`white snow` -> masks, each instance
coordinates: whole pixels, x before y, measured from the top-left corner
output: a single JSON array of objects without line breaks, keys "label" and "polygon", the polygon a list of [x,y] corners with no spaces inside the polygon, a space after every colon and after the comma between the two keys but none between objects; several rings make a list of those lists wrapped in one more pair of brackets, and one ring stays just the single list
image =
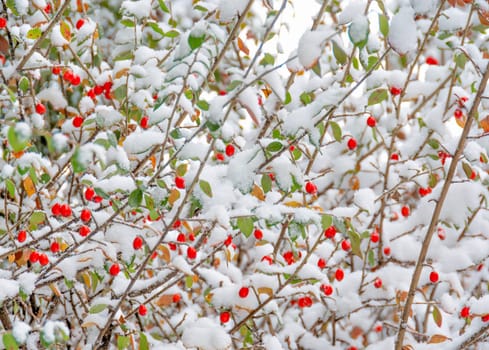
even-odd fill
[{"label": "white snow", "polygon": [[141,132],[137,131],[132,133],[125,139],[123,143],[123,147],[127,153],[142,153],[148,151],[152,147],[156,145],[161,144],[164,140],[164,134],[159,132],[151,131],[147,131]]},{"label": "white snow", "polygon": [[183,329],[182,340],[184,345],[189,348],[194,347],[204,350],[224,350],[230,348],[231,344],[232,344],[230,335],[218,324],[213,320],[207,317],[203,317],[192,323],[186,324],[184,331]]},{"label": "white snow", "polygon": [[21,344],[25,343],[27,339],[27,337],[31,329],[31,326],[24,322],[18,320],[14,322],[13,326],[12,333],[18,343]]},{"label": "white snow", "polygon": [[414,52],[417,47],[417,32],[416,23],[414,20],[414,11],[409,7],[402,7],[399,11],[392,19],[390,23],[389,35],[388,39],[390,44],[397,53],[402,54],[409,54]]}]

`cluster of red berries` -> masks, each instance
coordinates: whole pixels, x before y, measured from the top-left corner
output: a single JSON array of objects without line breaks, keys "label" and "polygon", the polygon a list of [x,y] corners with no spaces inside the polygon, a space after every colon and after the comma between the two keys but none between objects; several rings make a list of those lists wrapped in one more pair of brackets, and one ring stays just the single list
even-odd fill
[{"label": "cluster of red berries", "polygon": [[58,216],[69,217],[72,215],[72,211],[71,207],[67,204],[66,203],[62,204],[58,203],[56,203],[52,206],[51,211],[51,212],[54,216]]},{"label": "cluster of red berries", "polygon": [[306,296],[302,297],[300,297],[297,301],[297,305],[301,308],[311,307],[313,304],[313,302],[311,298],[312,297]]},{"label": "cluster of red berries", "polygon": [[293,264],[296,260],[301,258],[302,255],[300,251],[298,252],[298,256],[296,257],[292,251],[287,251],[282,254],[282,255],[287,264],[289,265]]},{"label": "cluster of red berries", "polygon": [[102,94],[104,94],[105,98],[110,99],[112,98],[111,91],[113,85],[113,81],[108,81],[101,85],[97,85],[94,87],[88,90],[86,94],[91,98],[94,99],[98,96]]},{"label": "cluster of red berries", "polygon": [[[64,81],[71,83],[71,85],[76,86],[77,86],[81,83],[81,79],[79,75],[75,74],[72,70],[68,69],[66,69],[63,73],[62,77]],[[52,69],[52,74],[57,75],[61,74],[61,67],[59,66],[54,66]]]},{"label": "cluster of red berries", "polygon": [[49,262],[49,258],[46,254],[42,253],[41,254],[35,251],[32,251],[29,256],[29,262],[33,264],[37,262],[42,266],[46,266]]},{"label": "cluster of red berries", "polygon": [[451,157],[452,156],[448,153],[444,151],[440,150],[439,152],[438,150],[438,156],[443,166],[445,163],[447,158]]},{"label": "cluster of red berries", "polygon": [[[227,144],[225,148],[225,155],[228,157],[232,157],[235,153],[235,146],[232,144]],[[224,154],[220,152],[216,152],[215,156],[216,160],[221,161],[221,162],[225,160],[225,158]]]},{"label": "cluster of red berries", "polygon": [[421,197],[423,197],[431,193],[432,191],[433,190],[429,187],[425,187],[427,188],[420,187],[418,191]]},{"label": "cluster of red berries", "polygon": [[98,203],[102,202],[103,198],[100,196],[96,195],[94,189],[89,187],[85,191],[84,196],[87,201],[94,201],[92,202]]}]

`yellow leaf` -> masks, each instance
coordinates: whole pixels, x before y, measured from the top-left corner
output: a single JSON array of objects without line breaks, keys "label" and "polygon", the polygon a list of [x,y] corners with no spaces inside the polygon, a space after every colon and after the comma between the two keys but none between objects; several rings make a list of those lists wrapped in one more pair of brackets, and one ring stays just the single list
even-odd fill
[{"label": "yellow leaf", "polygon": [[176,189],[172,189],[168,198],[168,202],[171,206],[172,205],[180,198],[180,192]]},{"label": "yellow leaf", "polygon": [[129,68],[125,68],[121,70],[116,73],[115,74],[115,79],[118,79],[122,77],[127,75],[129,70]]},{"label": "yellow leaf", "polygon": [[69,42],[71,41],[71,31],[70,27],[65,21],[61,21],[60,26],[60,30],[63,37],[65,39]]},{"label": "yellow leaf", "polygon": [[35,185],[30,177],[27,177],[23,179],[23,185],[24,189],[29,197],[36,193]]},{"label": "yellow leaf", "polygon": [[259,295],[260,294],[266,294],[271,297],[272,297],[273,293],[273,292],[272,288],[266,287],[261,287],[257,289]]},{"label": "yellow leaf", "polygon": [[291,207],[297,208],[302,207],[303,207],[303,204],[299,202],[295,201],[288,201],[290,202],[285,202],[284,205]]},{"label": "yellow leaf", "polygon": [[55,283],[51,283],[49,286],[50,288],[57,297],[61,297],[61,294]]},{"label": "yellow leaf", "polygon": [[86,328],[93,327],[97,327],[98,325],[97,323],[92,321],[87,321],[89,322],[84,322],[81,326],[81,327]]},{"label": "yellow leaf", "polygon": [[451,340],[451,338],[445,336],[440,334],[435,334],[431,336],[428,342],[428,344],[432,344],[441,343],[447,341],[447,340]]},{"label": "yellow leaf", "polygon": [[65,241],[61,241],[60,244],[60,249],[62,252],[66,250],[69,246]]},{"label": "yellow leaf", "polygon": [[187,221],[182,221],[182,225],[185,227],[188,232],[193,232],[193,229]]},{"label": "yellow leaf", "polygon": [[265,87],[267,88],[262,89],[262,91],[265,97],[268,97],[272,92],[272,91],[269,87]]},{"label": "yellow leaf", "polygon": [[82,271],[81,276],[84,282],[87,287],[87,289],[90,289],[91,287],[91,281],[90,276],[87,272],[83,272]]},{"label": "yellow leaf", "polygon": [[254,184],[252,189],[251,194],[261,201],[263,201],[265,200],[265,196],[263,191],[260,187],[255,184]]}]

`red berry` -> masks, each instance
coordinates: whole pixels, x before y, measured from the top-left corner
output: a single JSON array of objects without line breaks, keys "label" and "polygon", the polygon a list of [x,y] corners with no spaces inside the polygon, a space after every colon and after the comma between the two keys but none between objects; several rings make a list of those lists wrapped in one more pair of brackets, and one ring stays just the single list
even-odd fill
[{"label": "red berry", "polygon": [[382,324],[379,324],[374,327],[374,331],[378,333],[382,332],[383,327]]},{"label": "red berry", "polygon": [[263,238],[263,232],[259,229],[255,229],[254,231],[254,235],[255,239],[260,240]]},{"label": "red berry", "polygon": [[119,264],[115,263],[110,266],[109,271],[110,275],[115,276],[117,276],[118,275],[120,271],[120,267]]},{"label": "red berry", "polygon": [[136,236],[133,241],[133,246],[134,250],[138,250],[142,248],[143,244],[143,239],[141,237],[137,236]]},{"label": "red berry", "polygon": [[348,350],[358,350],[358,348],[354,346],[350,346],[350,347],[346,349]]},{"label": "red berry", "polygon": [[195,235],[192,233],[191,232],[188,236],[188,240],[193,242],[194,240],[195,242]]},{"label": "red berry", "polygon": [[335,273],[335,276],[336,280],[341,281],[344,277],[344,271],[340,268],[338,268]]},{"label": "red berry", "polygon": [[95,94],[94,89],[89,89],[91,90],[88,90],[86,94],[87,94],[87,96],[93,99],[95,99],[96,95]]},{"label": "red berry", "polygon": [[235,148],[232,144],[228,144],[225,149],[225,152],[228,157],[229,157],[233,156],[235,152]]},{"label": "red berry", "polygon": [[187,257],[190,259],[195,259],[197,256],[197,252],[195,248],[191,246],[190,245],[187,249]]},{"label": "red berry", "polygon": [[43,103],[38,103],[37,105],[36,103],[35,109],[38,114],[44,114],[46,112],[46,108]]},{"label": "red berry", "polygon": [[271,181],[274,181],[275,179],[275,175],[272,173],[268,173],[268,175]]},{"label": "red berry", "polygon": [[402,90],[403,89],[393,86],[391,88],[390,86],[390,91],[391,95],[396,96],[401,94]]},{"label": "red berry", "polygon": [[108,81],[104,83],[103,88],[106,93],[110,92],[112,88],[113,84],[113,82],[112,81]]},{"label": "red berry", "polygon": [[177,245],[174,243],[168,243],[169,249],[173,251],[176,251],[177,249]]},{"label": "red berry", "polygon": [[51,11],[51,5],[49,4],[48,3],[44,9],[44,10],[48,15]]},{"label": "red berry", "polygon": [[32,251],[29,256],[29,260],[31,263],[35,263],[38,262],[39,258],[39,253],[35,252],[37,251]]},{"label": "red berry", "polygon": [[384,247],[383,250],[384,255],[389,256],[391,253],[391,248],[389,247]]},{"label": "red berry", "polygon": [[80,217],[82,221],[87,222],[91,220],[91,211],[88,209],[83,209],[81,212]]},{"label": "red berry", "polygon": [[140,125],[143,129],[147,129],[149,125],[149,117],[147,116],[143,116],[140,121]]},{"label": "red berry", "polygon": [[221,96],[223,96],[227,95],[227,92],[225,90],[221,90],[217,93]]},{"label": "red berry", "polygon": [[428,56],[426,59],[426,64],[431,65],[437,65],[439,64],[438,60],[434,57],[432,56]]},{"label": "red berry", "polygon": [[238,293],[241,298],[246,298],[248,296],[249,292],[249,288],[247,287],[242,287],[241,289],[240,287],[239,293]]},{"label": "red berry", "polygon": [[484,314],[486,315],[481,316],[481,320],[484,322],[489,322],[489,314]]},{"label": "red berry", "polygon": [[85,24],[85,20],[83,19],[79,19],[76,23],[75,28],[76,26],[77,31],[78,30]]},{"label": "red berry", "polygon": [[60,246],[58,242],[57,241],[53,241],[50,246],[50,248],[51,252],[55,253],[59,252],[60,248]]},{"label": "red berry", "polygon": [[72,121],[72,125],[76,128],[82,127],[80,126],[83,124],[84,120],[81,116],[77,116],[75,117],[74,117]]},{"label": "red berry", "polygon": [[224,242],[224,244],[227,248],[229,246],[233,243],[233,239],[232,235],[228,235],[228,236]]},{"label": "red berry", "polygon": [[89,201],[91,201],[93,198],[95,194],[95,190],[94,192],[93,188],[87,188],[85,191],[84,195],[86,200]]},{"label": "red berry", "polygon": [[88,227],[89,226],[83,225],[79,228],[79,232],[80,236],[85,237],[91,232],[90,228]]},{"label": "red berry", "polygon": [[465,104],[468,100],[468,97],[464,96],[462,97],[460,97],[457,101],[458,104],[461,108],[465,106]]},{"label": "red berry", "polygon": [[376,277],[374,281],[374,287],[378,289],[379,288],[381,288],[383,283],[381,278],[377,277]]},{"label": "red berry", "polygon": [[302,308],[308,307],[312,306],[313,303],[311,298],[308,296],[304,296],[306,297],[299,298],[298,301],[298,306]]},{"label": "red berry", "polygon": [[331,295],[333,292],[333,287],[331,285],[327,284],[322,284],[320,288],[321,288],[322,292],[327,296]]},{"label": "red berry", "polygon": [[432,271],[429,276],[430,281],[433,283],[434,283],[438,282],[439,278],[439,274],[435,271]]},{"label": "red berry", "polygon": [[399,159],[399,155],[397,153],[393,153],[393,155],[392,153],[390,159],[394,161],[398,161]]},{"label": "red berry", "polygon": [[470,315],[470,308],[468,306],[464,306],[461,310],[460,312],[460,316],[463,318],[468,318]]},{"label": "red berry", "polygon": [[263,256],[261,260],[262,261],[267,261],[269,265],[272,265],[273,264],[273,260],[272,257],[268,256]]},{"label": "red berry", "polygon": [[178,303],[181,299],[181,295],[177,293],[175,293],[172,298],[172,300],[174,303]]},{"label": "red berry", "polygon": [[349,240],[344,240],[341,242],[341,246],[344,251],[349,251],[351,248],[351,244]]},{"label": "red berry", "polygon": [[317,189],[316,185],[312,182],[308,181],[305,185],[305,191],[310,194],[315,194],[317,193]]},{"label": "red berry", "polygon": [[456,109],[454,112],[454,117],[458,119],[462,117],[463,115],[463,111],[459,109]]},{"label": "red berry", "polygon": [[476,179],[477,175],[477,172],[473,170],[471,170],[470,179],[472,180]]},{"label": "red berry", "polygon": [[98,85],[93,88],[94,90],[95,95],[99,96],[100,95],[104,92],[104,87],[99,85]]},{"label": "red berry", "polygon": [[151,258],[153,260],[157,258],[158,257],[158,253],[156,251],[152,253]]},{"label": "red berry", "polygon": [[56,203],[52,206],[51,211],[54,216],[58,216],[61,215],[61,205],[58,203]]},{"label": "red berry", "polygon": [[179,220],[175,220],[172,226],[172,228],[177,229],[181,226],[181,221]]},{"label": "red berry", "polygon": [[401,208],[401,212],[402,216],[407,217],[410,215],[410,208],[408,206],[404,206]]},{"label": "red berry", "polygon": [[3,66],[5,64],[6,60],[5,56],[0,54],[0,62]]},{"label": "red berry", "polygon": [[72,215],[72,211],[71,207],[67,204],[65,203],[60,206],[60,211],[62,216],[64,217],[68,217]]},{"label": "red berry", "polygon": [[27,236],[27,234],[25,230],[22,230],[18,232],[17,238],[18,242],[22,243],[26,240]]},{"label": "red berry", "polygon": [[100,196],[97,195],[93,197],[93,201],[96,203],[101,203],[103,200],[104,199]]},{"label": "red berry", "polygon": [[7,22],[6,18],[2,17],[0,17],[0,29],[2,29],[6,27],[7,23]]},{"label": "red berry", "polygon": [[294,255],[292,251],[286,251],[288,252],[284,252],[283,255],[284,259],[287,263],[289,265],[293,264],[295,260]]},{"label": "red berry", "polygon": [[179,233],[177,237],[177,241],[183,243],[186,241],[186,238],[184,233]]},{"label": "red berry", "polygon": [[61,72],[61,67],[57,66],[53,66],[52,69],[52,73],[55,75],[59,75]]},{"label": "red berry", "polygon": [[375,230],[371,235],[370,238],[372,243],[376,243],[379,242],[380,238],[380,237],[379,233]]},{"label": "red berry", "polygon": [[220,321],[221,323],[225,323],[229,322],[230,318],[230,312],[226,311],[222,312],[221,311],[220,317]]},{"label": "red berry", "polygon": [[140,316],[145,316],[147,313],[147,309],[145,305],[143,304],[141,304],[138,309],[138,312]]},{"label": "red berry", "polygon": [[367,120],[367,125],[372,128],[376,126],[376,120],[373,116],[369,116]]},{"label": "red berry", "polygon": [[317,263],[317,265],[320,269],[324,269],[325,268],[327,264],[325,259],[321,258],[320,258]]},{"label": "red berry", "polygon": [[350,138],[347,143],[347,147],[351,150],[354,150],[357,146],[357,142],[355,138]]},{"label": "red berry", "polygon": [[337,231],[335,227],[336,226],[331,226],[325,230],[324,233],[326,238],[333,239]]},{"label": "red berry", "polygon": [[71,80],[70,79],[70,83],[74,86],[78,86],[81,82],[81,79],[79,75],[73,74],[73,76]]},{"label": "red berry", "polygon": [[294,145],[290,145],[289,147],[289,151],[292,152],[295,150],[295,146]]},{"label": "red berry", "polygon": [[225,160],[224,154],[220,153],[216,153],[216,160],[223,161]]},{"label": "red berry", "polygon": [[39,255],[39,263],[43,266],[47,265],[49,262],[49,257],[45,254],[44,253]]},{"label": "red berry", "polygon": [[177,176],[174,181],[175,181],[175,184],[178,189],[185,189],[185,179],[183,177]]},{"label": "red berry", "polygon": [[72,71],[68,69],[69,70],[66,70],[63,74],[63,79],[68,82],[71,82],[73,80],[73,76],[74,76]]}]

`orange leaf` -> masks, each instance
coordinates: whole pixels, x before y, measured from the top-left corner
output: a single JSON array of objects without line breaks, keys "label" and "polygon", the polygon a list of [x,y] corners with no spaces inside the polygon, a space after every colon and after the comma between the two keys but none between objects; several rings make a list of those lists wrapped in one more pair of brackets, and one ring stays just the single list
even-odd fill
[{"label": "orange leaf", "polygon": [[152,166],[153,170],[155,170],[156,166],[156,159],[155,155],[152,155],[150,158],[150,159]]},{"label": "orange leaf", "polygon": [[260,187],[255,184],[254,184],[252,189],[251,194],[257,198],[261,201],[263,201],[265,200],[265,196],[263,191]]},{"label": "orange leaf", "polygon": [[170,305],[173,303],[173,295],[168,294],[164,294],[157,299],[155,303],[157,306],[162,307]]},{"label": "orange leaf", "polygon": [[483,119],[480,122],[480,126],[484,131],[485,132],[489,132],[489,115],[487,116]]},{"label": "orange leaf", "polygon": [[25,177],[27,178],[23,179],[23,185],[24,189],[29,197],[36,193],[35,185],[30,177]]},{"label": "orange leaf", "polygon": [[287,201],[289,202],[285,202],[284,205],[295,208],[298,208],[303,207],[303,204],[297,201]]},{"label": "orange leaf", "polygon": [[158,248],[158,249],[160,252],[161,253],[160,256],[166,263],[169,263],[171,259],[171,257],[169,249],[164,245],[160,245]]},{"label": "orange leaf", "polygon": [[63,37],[65,39],[69,42],[71,41],[71,31],[70,27],[65,21],[61,21],[60,26],[60,30]]},{"label": "orange leaf", "polygon": [[428,344],[432,344],[441,343],[447,341],[447,340],[451,340],[451,338],[445,336],[440,334],[435,334],[431,336],[428,342]]},{"label": "orange leaf", "polygon": [[356,326],[351,330],[350,335],[352,339],[356,339],[362,335],[364,334],[363,329],[357,326]]},{"label": "orange leaf", "polygon": [[249,55],[249,50],[248,48],[241,39],[241,38],[238,37],[237,41],[238,45],[238,47],[241,51],[247,55]]},{"label": "orange leaf", "polygon": [[168,202],[171,206],[172,205],[180,198],[180,192],[176,189],[172,189],[168,198]]}]

